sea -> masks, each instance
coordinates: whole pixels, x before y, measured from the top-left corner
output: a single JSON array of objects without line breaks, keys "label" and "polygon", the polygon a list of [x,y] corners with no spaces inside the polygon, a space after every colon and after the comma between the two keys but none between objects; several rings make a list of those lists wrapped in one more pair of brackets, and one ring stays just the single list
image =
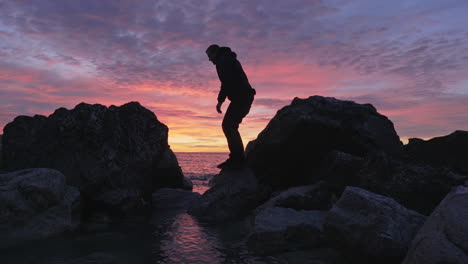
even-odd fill
[{"label": "sea", "polygon": [[[250,224],[248,220],[242,220],[218,224],[211,224],[200,222],[195,218],[184,211],[156,212],[149,223],[138,220],[112,225],[96,224],[72,233],[29,243],[0,251],[0,263],[5,264],[135,264],[143,263],[166,264],[178,263],[187,264],[232,264],[288,263],[280,258],[269,256],[258,256],[249,251],[245,243]],[[228,158],[228,153],[175,153],[184,175],[192,180],[194,186],[193,191],[203,194],[209,187],[207,182],[220,171],[215,166]]]}]

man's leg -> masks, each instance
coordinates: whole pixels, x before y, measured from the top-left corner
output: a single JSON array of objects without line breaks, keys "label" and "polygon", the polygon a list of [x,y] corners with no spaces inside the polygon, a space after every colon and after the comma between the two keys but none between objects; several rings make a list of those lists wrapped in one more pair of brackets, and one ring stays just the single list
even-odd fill
[{"label": "man's leg", "polygon": [[253,99],[252,100],[238,101],[232,101],[229,106],[224,117],[222,125],[223,131],[225,135],[227,140],[230,153],[230,159],[235,162],[244,162],[244,148],[243,144],[242,139],[238,130],[240,124],[245,116],[249,113]]}]

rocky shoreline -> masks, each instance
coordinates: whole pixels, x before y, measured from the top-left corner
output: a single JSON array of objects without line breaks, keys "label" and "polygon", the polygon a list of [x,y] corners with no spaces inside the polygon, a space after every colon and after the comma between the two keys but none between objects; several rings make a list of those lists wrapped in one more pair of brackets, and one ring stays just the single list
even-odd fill
[{"label": "rocky shoreline", "polygon": [[[408,145],[403,146],[390,120],[377,112],[373,106],[368,104],[362,105],[352,102],[317,96],[313,96],[306,99],[295,98],[290,105],[282,108],[255,140],[249,143],[247,148],[248,170],[223,171],[215,177],[223,179],[193,203],[188,212],[206,221],[223,222],[233,218],[246,217],[251,220],[251,230],[246,236],[248,246],[255,253],[261,255],[275,255],[293,259],[297,255],[305,255],[314,263],[408,263],[468,263],[468,245],[465,239],[468,235],[467,212],[468,172],[466,168],[468,153],[468,131],[457,131],[449,135],[428,140],[411,139]],[[440,235],[449,231],[454,237]],[[450,202],[451,197],[457,197],[456,202]],[[257,181],[250,180],[254,174]]]},{"label": "rocky shoreline", "polygon": [[97,218],[112,221],[135,215],[150,219],[152,213],[168,210],[186,210],[203,222],[218,224],[240,220],[249,223],[241,235],[253,254],[278,256],[286,260],[303,256],[315,263],[468,263],[468,221],[468,162],[468,131],[461,131],[429,140],[411,139],[407,145],[402,144],[391,121],[370,105],[317,96],[304,99],[295,98],[291,104],[282,108],[255,140],[249,143],[247,149],[248,168],[235,170],[225,169],[212,179],[210,189],[202,195],[191,192],[191,182],[183,176],[176,157],[167,143],[168,129],[153,113],[134,101],[116,108],[82,103],[71,110],[59,108],[50,116],[18,117],[6,126],[0,140],[0,235],[3,239],[0,248],[6,248],[32,240],[39,240],[78,228]]}]

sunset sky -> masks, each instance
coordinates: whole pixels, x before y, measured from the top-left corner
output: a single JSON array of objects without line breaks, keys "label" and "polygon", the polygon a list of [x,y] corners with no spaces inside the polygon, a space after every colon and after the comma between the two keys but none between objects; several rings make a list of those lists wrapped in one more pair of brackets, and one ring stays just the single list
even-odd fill
[{"label": "sunset sky", "polygon": [[219,83],[215,69],[204,52],[213,43],[231,47],[237,54],[257,94],[252,110],[241,126],[244,143],[255,138],[280,108],[289,104],[294,97],[327,96],[373,104],[379,112],[389,117],[403,141],[411,137],[427,138],[449,134],[455,130],[468,130],[468,0],[402,0],[388,1],[366,0],[294,0],[282,1],[158,0],[131,1],[127,0],[0,0],[0,129],[19,115],[50,114],[59,107],[71,109],[81,102],[118,106],[136,100],[155,113],[159,120],[169,127],[169,142],[173,151],[228,151],[220,125],[222,118],[215,109]]}]

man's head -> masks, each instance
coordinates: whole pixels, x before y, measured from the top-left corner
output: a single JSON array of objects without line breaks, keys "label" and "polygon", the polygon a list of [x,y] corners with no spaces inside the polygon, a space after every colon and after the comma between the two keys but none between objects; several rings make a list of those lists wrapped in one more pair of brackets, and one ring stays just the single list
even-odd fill
[{"label": "man's head", "polygon": [[218,53],[220,47],[214,43],[207,48],[206,53],[210,61],[214,64],[216,64],[216,60]]}]

